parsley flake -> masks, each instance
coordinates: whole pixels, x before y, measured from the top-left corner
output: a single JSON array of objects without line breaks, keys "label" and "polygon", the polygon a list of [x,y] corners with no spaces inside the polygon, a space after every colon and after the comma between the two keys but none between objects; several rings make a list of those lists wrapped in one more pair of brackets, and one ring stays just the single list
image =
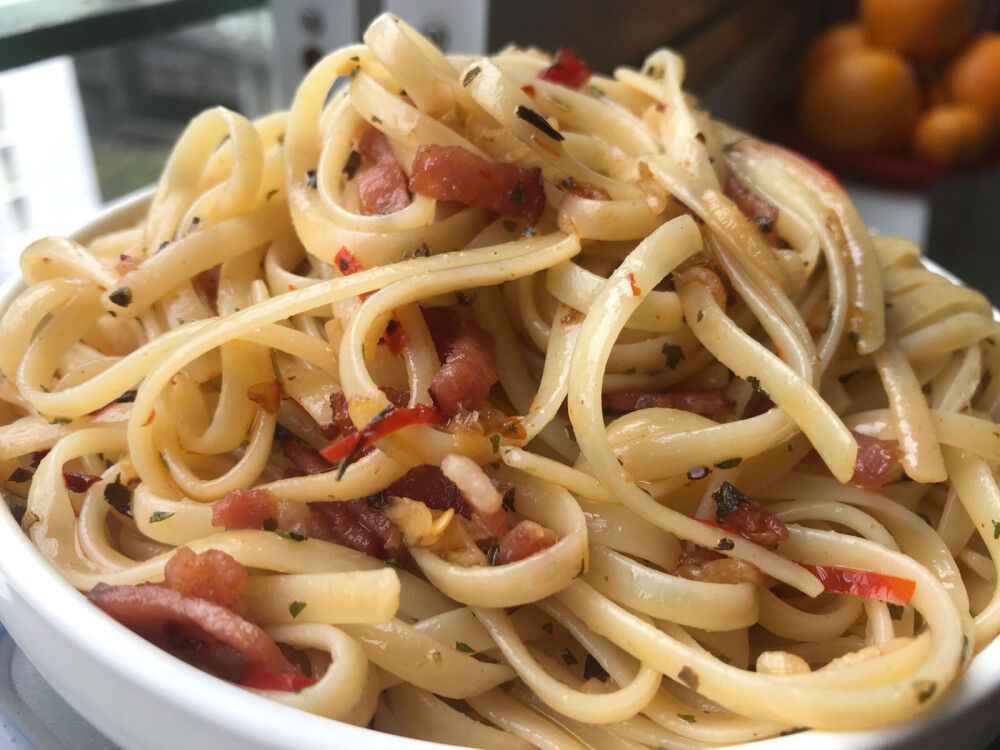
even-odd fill
[{"label": "parsley flake", "polygon": [[492,450],[494,454],[498,453],[499,449],[500,441],[500,434],[495,434],[490,436],[490,442],[492,446]]},{"label": "parsley flake", "polygon": [[281,529],[275,529],[275,533],[282,538],[298,542],[305,541],[306,536],[296,532],[288,531]]},{"label": "parsley flake", "polygon": [[463,79],[463,87],[468,87],[472,82],[481,72],[481,67],[477,66],[467,72]]},{"label": "parsley flake", "polygon": [[149,523],[157,523],[165,520],[173,516],[175,512],[159,510],[152,513],[149,519]]},{"label": "parsley flake", "polygon": [[15,483],[22,483],[30,480],[33,476],[34,473],[22,467],[17,467],[8,478],[8,481]]},{"label": "parsley flake", "polygon": [[561,657],[566,664],[570,666],[578,663],[578,660],[570,650],[569,648],[565,648],[561,653]]},{"label": "parsley flake", "polygon": [[695,716],[688,714],[677,714],[678,718],[688,723],[696,723],[696,719]]},{"label": "parsley flake", "polygon": [[514,512],[515,508],[515,488],[512,487],[504,493],[502,500],[502,507],[505,511]]},{"label": "parsley flake", "polygon": [[740,464],[743,458],[739,457],[733,457],[716,463],[713,465],[717,468],[722,469],[729,469],[734,468]]},{"label": "parsley flake", "polygon": [[130,518],[132,517],[131,504],[131,492],[127,486],[121,482],[122,476],[120,473],[115,481],[106,485],[104,489],[104,498],[116,511]]},{"label": "parsley flake", "polygon": [[887,602],[888,611],[892,620],[897,621],[901,620],[903,615],[904,610],[904,606],[899,604],[889,603]]},{"label": "parsley flake", "polygon": [[474,649],[466,643],[462,641],[455,641],[455,649],[460,652],[465,653],[475,653],[475,649]]},{"label": "parsley flake", "polygon": [[666,365],[672,370],[676,369],[676,368],[681,361],[685,359],[681,346],[668,343],[665,343],[661,350],[666,359]]},{"label": "parsley flake", "polygon": [[308,603],[296,600],[289,605],[289,612],[293,618],[297,618],[297,617],[307,605]]},{"label": "parsley flake", "polygon": [[554,633],[554,627],[552,622],[546,622],[541,626],[544,632],[550,635]]}]

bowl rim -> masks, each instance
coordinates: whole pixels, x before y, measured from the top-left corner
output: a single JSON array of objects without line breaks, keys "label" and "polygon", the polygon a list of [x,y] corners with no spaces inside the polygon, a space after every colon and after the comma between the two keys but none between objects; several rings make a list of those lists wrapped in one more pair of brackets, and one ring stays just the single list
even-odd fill
[{"label": "bowl rim", "polygon": [[[301,711],[244,690],[189,665],[141,638],[89,603],[47,563],[12,516],[5,502],[0,506],[0,616],[15,606],[11,591],[30,608],[29,616],[47,619],[72,646],[101,665],[109,676],[157,695],[161,706],[174,708],[190,718],[244,738],[264,742],[280,727],[280,744],[263,744],[258,747],[351,748],[367,746],[384,750],[442,750],[459,747],[377,732]],[[1000,637],[976,655],[969,667],[930,710],[904,723],[873,730],[845,732],[814,731],[728,746],[734,750],[796,750],[806,746],[820,750],[911,746],[930,731],[943,729],[1000,693]],[[152,188],[142,189],[114,203],[70,236],[83,243],[106,230],[120,228],[139,217],[152,197]],[[127,733],[113,710],[101,712],[72,694],[58,674],[41,669],[42,675],[77,711],[113,740]],[[24,285],[19,274],[0,283],[0,315]],[[29,633],[7,630],[34,665],[41,645],[32,641]],[[991,712],[981,710],[983,734],[1000,732],[1000,716],[985,722]],[[932,261],[923,258],[925,265],[956,283],[962,282]]]}]

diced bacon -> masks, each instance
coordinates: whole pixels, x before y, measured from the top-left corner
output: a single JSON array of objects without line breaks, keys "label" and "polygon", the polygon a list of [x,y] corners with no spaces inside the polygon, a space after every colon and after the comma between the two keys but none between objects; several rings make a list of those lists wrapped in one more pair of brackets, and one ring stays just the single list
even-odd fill
[{"label": "diced bacon", "polygon": [[369,126],[363,134],[359,143],[359,151],[368,163],[356,176],[360,208],[363,215],[382,215],[391,214],[406,208],[410,203],[410,195],[405,174],[397,161],[385,135],[381,131]]},{"label": "diced bacon", "polygon": [[387,489],[388,494],[422,502],[433,510],[445,510],[451,507],[464,518],[472,520],[484,538],[502,539],[510,529],[505,512],[502,508],[491,514],[480,514],[466,499],[458,487],[435,465],[421,465],[411,469]]},{"label": "diced bacon", "polygon": [[122,585],[114,586],[98,583],[88,595],[89,600],[119,622],[155,645],[196,666],[226,679],[239,682],[253,666],[275,672],[290,673],[295,671],[274,642],[263,630],[221,605],[156,584]]},{"label": "diced bacon", "polygon": [[[894,445],[886,441],[852,431],[858,445],[858,449],[852,483],[867,489],[876,490],[880,489],[892,468],[901,460],[903,453]],[[826,476],[830,475],[829,469],[815,450],[808,453],[799,464],[798,468],[807,472]]]},{"label": "diced bacon", "polygon": [[858,450],[854,474],[851,481],[868,489],[877,490],[882,486],[889,472],[901,459],[903,455],[901,450],[889,442],[852,431],[858,445]]},{"label": "diced bacon", "polygon": [[164,586],[185,595],[200,598],[231,609],[237,602],[240,592],[247,580],[248,576],[244,566],[228,554],[220,550],[210,549],[197,554],[187,547],[179,547],[165,565],[164,572]]},{"label": "diced bacon", "polygon": [[435,346],[439,360],[443,362],[452,349],[461,329],[461,321],[453,309],[448,307],[422,307],[421,312]]},{"label": "diced bacon", "polygon": [[497,564],[501,565],[519,561],[550,547],[558,541],[558,537],[554,531],[530,520],[523,520],[505,534],[501,541]]},{"label": "diced bacon", "polygon": [[590,79],[592,72],[588,64],[578,57],[571,48],[559,47],[554,57],[553,63],[539,74],[539,78],[574,89],[578,89]]},{"label": "diced bacon", "polygon": [[267,519],[277,519],[278,499],[269,489],[240,489],[229,492],[213,506],[212,525],[233,529],[261,529]]},{"label": "diced bacon", "polygon": [[716,502],[716,520],[726,528],[735,531],[748,540],[766,547],[773,548],[781,541],[787,540],[789,533],[787,527],[773,512],[756,501],[750,499],[730,483],[725,481],[712,495]]},{"label": "diced bacon", "polygon": [[470,206],[491,210],[508,217],[525,220],[532,225],[536,224],[544,211],[546,202],[542,184],[541,170],[537,168],[524,169],[511,164],[487,161],[458,146],[423,145],[419,147],[413,165],[410,188],[413,192],[442,201],[455,201]]},{"label": "diced bacon", "polygon": [[437,466],[426,464],[412,468],[388,487],[387,493],[393,496],[408,498],[423,503],[433,510],[445,510],[452,506],[457,513],[467,518],[471,517],[472,510],[459,489]]},{"label": "diced bacon", "polygon": [[478,524],[481,528],[484,536],[497,539],[503,539],[509,532],[511,528],[504,510],[501,508],[492,513],[484,513],[473,510],[472,520],[474,525]]},{"label": "diced bacon", "polygon": [[748,218],[753,221],[760,217],[768,219],[772,225],[772,230],[765,235],[770,239],[777,239],[777,234],[773,226],[778,221],[779,210],[774,206],[743,185],[734,175],[730,174],[726,179],[724,186],[724,192],[736,205],[739,210]]},{"label": "diced bacon", "polygon": [[735,531],[745,538],[764,547],[773,548],[777,546],[778,542],[786,540],[789,534],[787,527],[774,513],[754,500],[741,505],[727,516],[722,522],[724,526]]},{"label": "diced bacon", "polygon": [[369,506],[366,498],[347,501],[312,502],[308,505],[316,517],[307,519],[299,531],[307,535],[354,549],[373,557],[384,557],[407,558],[408,554],[399,528],[379,511]]},{"label": "diced bacon", "polygon": [[691,580],[718,583],[736,584],[745,582],[760,586],[764,581],[764,576],[756,566],[744,560],[733,558],[726,558],[717,552],[696,545],[693,549],[683,552],[674,569],[675,575]]},{"label": "diced bacon", "polygon": [[735,405],[721,389],[708,389],[699,391],[658,393],[638,390],[616,391],[605,393],[603,397],[603,405],[605,409],[616,412],[627,412],[648,408],[668,408],[682,410],[704,415],[725,414],[734,414]]},{"label": "diced bacon", "polygon": [[72,492],[80,493],[84,492],[101,480],[100,476],[67,471],[63,471],[63,477],[65,485]]},{"label": "diced bacon", "polygon": [[483,404],[487,399],[491,388],[499,379],[495,346],[493,335],[471,322],[463,322],[441,368],[433,379],[429,390],[437,405],[449,416],[453,416],[463,409],[472,410]]},{"label": "diced bacon", "polygon": [[334,466],[324,459],[318,451],[295,440],[289,440],[284,443],[282,451],[284,455],[302,475],[309,475],[321,473],[331,470]]}]

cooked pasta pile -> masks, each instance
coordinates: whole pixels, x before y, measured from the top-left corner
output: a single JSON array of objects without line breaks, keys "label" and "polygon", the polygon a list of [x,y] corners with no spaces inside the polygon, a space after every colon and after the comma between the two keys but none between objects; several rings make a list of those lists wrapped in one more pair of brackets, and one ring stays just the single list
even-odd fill
[{"label": "cooked pasta pile", "polygon": [[303,710],[393,733],[484,748],[697,748],[732,744],[804,728],[861,729],[904,721],[936,702],[1000,628],[1000,495],[996,474],[1000,453],[1000,332],[987,299],[926,269],[912,243],[870,234],[834,177],[799,156],[712,120],[682,89],[683,61],[667,49],[653,53],[641,69],[594,76],[575,55],[510,48],[490,58],[446,56],[402,21],[382,15],[357,44],[323,58],[303,80],[290,110],[252,122],[223,108],[198,115],[180,138],[148,207],[135,223],[87,240],[40,239],[20,256],[24,283],[0,321],[0,473],[6,498],[43,558],[98,606],[151,641],[213,673]]}]

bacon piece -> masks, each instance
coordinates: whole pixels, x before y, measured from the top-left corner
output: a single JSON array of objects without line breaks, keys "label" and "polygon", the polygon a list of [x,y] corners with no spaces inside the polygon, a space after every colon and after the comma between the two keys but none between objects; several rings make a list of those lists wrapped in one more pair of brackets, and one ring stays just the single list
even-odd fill
[{"label": "bacon piece", "polygon": [[763,217],[771,222],[772,228],[765,236],[773,240],[777,238],[777,234],[774,228],[779,216],[779,210],[774,206],[743,185],[734,175],[730,174],[726,179],[724,186],[724,194],[731,198],[741,212],[753,222],[759,217]]},{"label": "bacon piece", "polygon": [[502,508],[491,514],[480,514],[466,499],[460,490],[436,465],[421,465],[410,470],[386,489],[388,494],[422,502],[430,508],[436,510],[445,510],[452,506],[457,514],[474,521],[484,538],[502,539],[510,529],[505,512]]},{"label": "bacon piece", "polygon": [[766,547],[772,548],[777,546],[778,542],[786,540],[789,534],[786,526],[772,511],[755,500],[751,500],[730,483],[725,481],[712,495],[716,502],[716,520],[726,528],[735,531],[748,540]]},{"label": "bacon piece", "polygon": [[733,401],[729,399],[721,389],[708,389],[699,391],[658,393],[638,390],[632,390],[607,392],[603,396],[603,405],[606,410],[618,412],[627,412],[647,408],[672,408],[705,415],[720,414],[733,414],[735,409]]},{"label": "bacon piece", "polygon": [[463,322],[441,368],[433,379],[429,390],[436,404],[449,416],[453,416],[463,409],[472,410],[483,404],[488,399],[491,386],[499,380],[494,337],[472,322]]},{"label": "bacon piece", "polygon": [[277,519],[277,498],[269,489],[240,489],[229,492],[213,506],[212,525],[234,529],[261,529],[267,519]]},{"label": "bacon piece", "polygon": [[779,542],[787,539],[789,534],[787,527],[774,513],[754,500],[741,505],[726,517],[723,522],[724,526],[737,532],[745,538],[755,543],[768,548],[775,548]]},{"label": "bacon piece", "polygon": [[388,487],[387,493],[393,496],[408,498],[423,503],[433,510],[445,510],[452,506],[457,513],[467,518],[471,518],[472,508],[467,502],[458,487],[436,466],[428,464],[412,468]]},{"label": "bacon piece", "polygon": [[65,486],[72,492],[80,493],[84,492],[101,480],[100,476],[67,471],[63,471],[63,477]]},{"label": "bacon piece", "polygon": [[185,595],[199,598],[232,609],[237,602],[240,592],[247,580],[248,576],[244,566],[228,554],[220,550],[210,549],[197,554],[187,547],[179,547],[167,562],[164,569],[164,586]]},{"label": "bacon piece", "polygon": [[307,519],[300,531],[306,535],[332,542],[351,548],[373,557],[393,557],[397,559],[408,559],[409,555],[402,538],[399,528],[379,511],[369,505],[366,498],[347,501],[316,502],[308,504],[316,517]]},{"label": "bacon piece", "polygon": [[764,576],[756,566],[743,560],[725,557],[717,552],[696,545],[693,549],[683,552],[674,568],[674,574],[690,580],[718,583],[728,583],[732,584],[745,582],[757,585],[764,583]]},{"label": "bacon piece", "polygon": [[100,582],[88,593],[88,599],[113,618],[150,642],[192,664],[223,678],[239,682],[252,667],[283,673],[295,671],[274,642],[264,631],[221,605],[155,584],[123,585],[112,586]]},{"label": "bacon piece", "polygon": [[410,188],[413,192],[443,201],[456,201],[467,205],[490,210],[515,219],[523,219],[532,225],[537,224],[545,208],[545,199],[540,168],[523,169],[511,164],[487,161],[458,146],[422,145],[418,149],[413,165]]},{"label": "bacon piece", "polygon": [[503,536],[497,560],[498,565],[512,563],[526,558],[552,546],[558,541],[558,537],[554,531],[530,520],[523,520]]},{"label": "bacon piece", "polygon": [[406,208],[410,203],[410,195],[405,174],[397,161],[386,136],[376,128],[368,127],[361,137],[358,148],[362,155],[369,164],[356,174],[360,210],[363,215],[382,215],[391,214]]},{"label": "bacon piece", "polygon": [[858,450],[852,482],[868,489],[877,490],[882,486],[889,472],[902,458],[903,452],[889,442],[852,431],[858,445]]},{"label": "bacon piece", "polygon": [[334,466],[324,459],[318,451],[295,440],[287,440],[283,446],[283,454],[295,467],[303,475],[309,475],[321,473],[331,470]]},{"label": "bacon piece", "polygon": [[576,55],[571,48],[559,47],[556,52],[552,64],[541,72],[538,77],[545,80],[574,89],[578,89],[590,79],[592,72],[590,66]]},{"label": "bacon piece", "polygon": [[452,349],[461,329],[462,322],[453,309],[448,307],[422,307],[421,312],[435,346],[439,360],[443,362]]}]

